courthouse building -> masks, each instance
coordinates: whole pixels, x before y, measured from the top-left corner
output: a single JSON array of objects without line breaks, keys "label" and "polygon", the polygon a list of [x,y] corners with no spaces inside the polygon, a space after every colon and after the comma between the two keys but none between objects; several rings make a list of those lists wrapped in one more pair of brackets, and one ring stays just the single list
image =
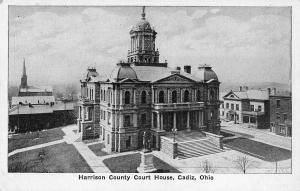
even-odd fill
[{"label": "courthouse building", "polygon": [[[115,69],[111,72],[110,76],[100,76],[95,68],[89,68],[87,73],[81,81],[81,89],[80,114],[78,120],[78,127],[83,139],[96,138],[98,137],[105,142],[106,150],[110,152],[114,151],[119,152],[138,149],[142,147],[143,143],[143,135],[145,134],[147,138],[147,145],[155,149],[166,149],[169,143],[171,144],[170,148],[173,148],[172,138],[173,132],[177,137],[176,142],[180,136],[189,135],[189,137],[212,137],[211,142],[220,148],[220,132],[219,107],[219,81],[217,76],[210,65],[205,64],[193,69],[190,65],[184,65],[183,70],[179,67],[175,68],[168,67],[168,62],[160,62],[160,55],[155,43],[157,33],[146,19],[144,10],[143,8],[142,17],[134,27],[129,31],[131,42],[126,61],[117,63]],[[184,131],[186,134],[179,133]],[[217,144],[214,140],[218,140]]]}]

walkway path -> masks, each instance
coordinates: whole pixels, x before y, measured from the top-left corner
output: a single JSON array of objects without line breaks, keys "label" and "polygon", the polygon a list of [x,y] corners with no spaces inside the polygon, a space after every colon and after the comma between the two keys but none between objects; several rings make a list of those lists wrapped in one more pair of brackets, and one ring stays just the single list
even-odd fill
[{"label": "walkway path", "polygon": [[17,149],[9,153],[8,152],[8,157],[9,157],[18,153],[27,151],[31,150],[45,147],[61,143],[65,142],[65,140],[61,139],[63,140],[58,140],[42,144],[34,145],[35,146],[24,147],[26,148]]},{"label": "walkway path", "polygon": [[245,134],[252,136],[254,137],[252,138],[248,138],[250,139],[268,144],[278,147],[286,149],[291,150],[292,141],[290,137],[285,137],[273,134],[270,132],[266,132],[265,130],[261,130],[249,128],[246,127],[241,124],[235,124],[226,122],[222,122],[221,130],[222,129],[224,129],[233,132]]}]

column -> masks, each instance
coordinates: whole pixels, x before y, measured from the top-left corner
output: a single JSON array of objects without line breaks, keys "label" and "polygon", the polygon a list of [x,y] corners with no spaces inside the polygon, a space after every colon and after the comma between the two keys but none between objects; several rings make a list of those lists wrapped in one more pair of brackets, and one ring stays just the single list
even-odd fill
[{"label": "column", "polygon": [[201,111],[201,123],[202,127],[204,124],[204,120],[203,111]]},{"label": "column", "polygon": [[123,128],[124,127],[123,118],[123,113],[120,113],[119,116],[119,129]]},{"label": "column", "polygon": [[163,113],[161,113],[161,123],[160,130],[163,130]]},{"label": "column", "polygon": [[123,107],[123,90],[118,91],[120,92],[120,102],[119,102],[121,107],[122,105]]},{"label": "column", "polygon": [[136,91],[137,90],[133,89],[133,102],[135,106],[136,104]]},{"label": "column", "polygon": [[201,111],[198,111],[199,116],[198,117],[198,125],[200,129],[202,124],[202,120],[201,117],[202,119]]},{"label": "column", "polygon": [[155,94],[154,89],[152,85],[151,89],[152,91],[151,92],[152,100],[152,104],[154,104],[154,94],[155,96],[154,92]]},{"label": "column", "polygon": [[176,129],[176,112],[174,112],[173,119],[173,128]]},{"label": "column", "polygon": [[84,123],[85,119],[85,108],[86,107],[82,106],[82,120]]},{"label": "column", "polygon": [[160,129],[160,113],[158,111],[157,116],[157,129]]},{"label": "column", "polygon": [[151,112],[151,128],[154,128],[154,114],[155,113]]},{"label": "column", "polygon": [[167,90],[167,103],[170,103],[170,96],[169,93],[170,95],[170,90],[168,88]]},{"label": "column", "polygon": [[187,131],[191,131],[190,122],[190,113],[191,112],[187,111]]}]

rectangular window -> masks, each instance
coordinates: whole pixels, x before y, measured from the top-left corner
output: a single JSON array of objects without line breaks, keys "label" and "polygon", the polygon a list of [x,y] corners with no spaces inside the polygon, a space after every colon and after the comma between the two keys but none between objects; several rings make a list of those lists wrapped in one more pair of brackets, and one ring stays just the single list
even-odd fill
[{"label": "rectangular window", "polygon": [[279,108],[280,108],[280,100],[276,100],[276,107]]},{"label": "rectangular window", "polygon": [[229,109],[229,103],[226,103],[226,108]]},{"label": "rectangular window", "polygon": [[250,110],[253,111],[254,111],[254,105],[250,105]]},{"label": "rectangular window", "polygon": [[111,135],[107,134],[107,144],[110,144],[110,136]]},{"label": "rectangular window", "polygon": [[281,119],[281,117],[280,113],[276,113],[276,119],[279,120]]},{"label": "rectangular window", "polygon": [[243,116],[243,123],[249,123],[249,116]]},{"label": "rectangular window", "polygon": [[258,106],[258,111],[261,111],[261,106]]},{"label": "rectangular window", "polygon": [[239,104],[236,104],[236,110],[239,110]]},{"label": "rectangular window", "polygon": [[106,120],[106,111],[103,111],[103,119]]},{"label": "rectangular window", "polygon": [[144,114],[141,114],[141,125],[145,125],[146,123],[146,113],[142,113]]},{"label": "rectangular window", "polygon": [[124,127],[130,126],[130,115],[125,115],[124,118]]},{"label": "rectangular window", "polygon": [[222,108],[224,108],[224,104],[222,104]]},{"label": "rectangular window", "polygon": [[283,114],[283,121],[284,123],[287,119],[287,114]]},{"label": "rectangular window", "polygon": [[108,112],[108,123],[110,126],[111,122],[111,114],[112,113]]},{"label": "rectangular window", "polygon": [[131,145],[131,141],[132,137],[130,136],[128,136],[128,139],[126,141],[126,148],[129,148]]},{"label": "rectangular window", "polygon": [[231,110],[234,110],[234,104],[231,104]]},{"label": "rectangular window", "polygon": [[222,116],[224,116],[224,111],[222,111]]},{"label": "rectangular window", "polygon": [[256,123],[256,117],[250,117],[250,123]]}]

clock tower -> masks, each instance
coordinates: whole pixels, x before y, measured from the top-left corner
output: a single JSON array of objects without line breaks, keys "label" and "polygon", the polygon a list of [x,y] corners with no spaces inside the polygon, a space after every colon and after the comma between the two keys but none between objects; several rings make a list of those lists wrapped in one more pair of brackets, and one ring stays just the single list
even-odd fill
[{"label": "clock tower", "polygon": [[152,63],[159,63],[159,51],[155,49],[155,42],[156,34],[157,34],[153,28],[151,28],[150,23],[146,20],[145,15],[145,7],[143,7],[141,16],[142,16],[141,20],[134,26],[132,28],[130,31],[131,41],[130,49],[128,52],[128,62],[131,63],[141,63],[139,64],[145,63],[143,64]]}]

